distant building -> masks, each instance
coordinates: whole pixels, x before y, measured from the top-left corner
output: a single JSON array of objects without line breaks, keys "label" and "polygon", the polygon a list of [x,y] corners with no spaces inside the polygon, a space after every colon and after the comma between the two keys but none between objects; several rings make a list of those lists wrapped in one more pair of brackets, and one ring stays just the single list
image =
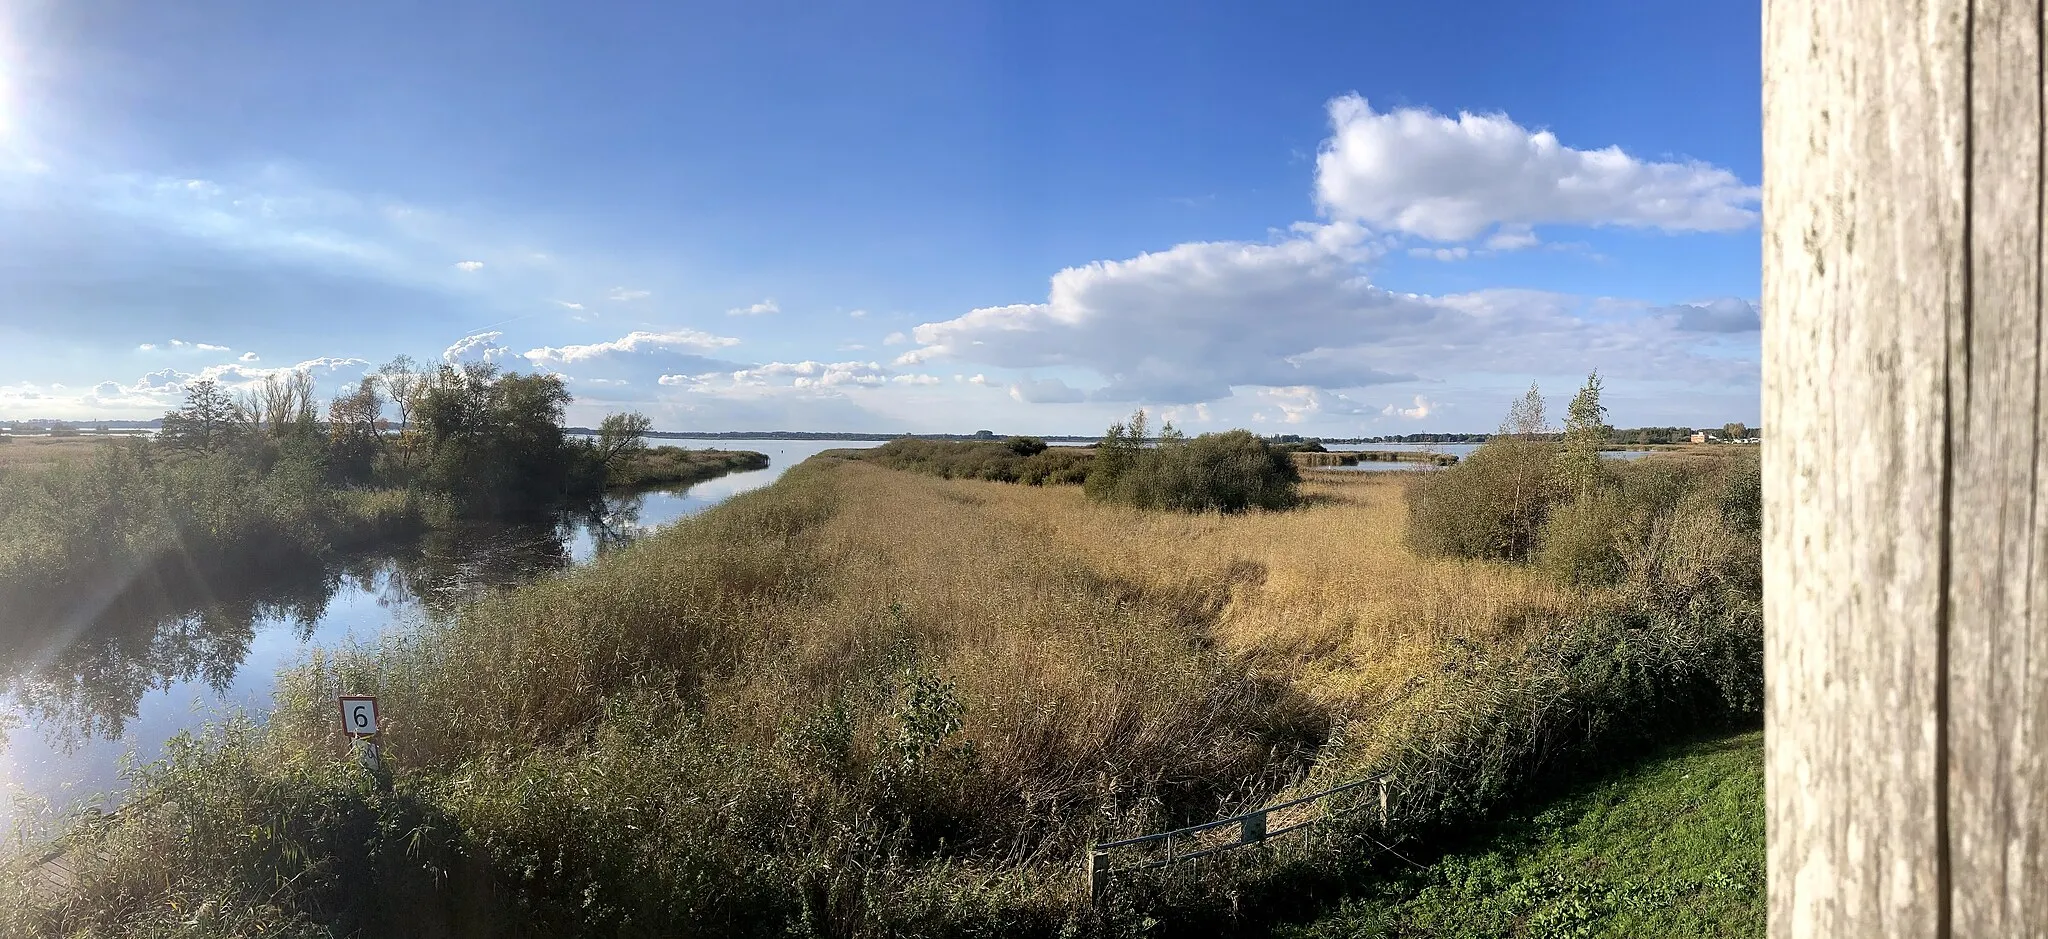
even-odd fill
[{"label": "distant building", "polygon": [[1700,444],[1716,441],[1718,439],[1708,433],[1703,431],[1699,432],[1695,432],[1688,438],[1691,443]]}]

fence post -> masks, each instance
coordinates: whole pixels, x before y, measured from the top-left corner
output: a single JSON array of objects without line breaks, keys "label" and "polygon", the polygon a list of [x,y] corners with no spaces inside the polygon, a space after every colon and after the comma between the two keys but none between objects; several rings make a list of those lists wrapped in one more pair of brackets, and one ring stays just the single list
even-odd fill
[{"label": "fence post", "polygon": [[1260,811],[1243,817],[1240,824],[1240,844],[1252,844],[1265,840],[1267,832],[1267,813]]},{"label": "fence post", "polygon": [[1389,827],[1389,806],[1388,783],[1387,778],[1383,777],[1379,779],[1379,812],[1382,829]]},{"label": "fence post", "polygon": [[1084,863],[1084,869],[1087,885],[1088,897],[1091,903],[1099,901],[1105,890],[1109,871],[1107,852],[1091,845]]}]

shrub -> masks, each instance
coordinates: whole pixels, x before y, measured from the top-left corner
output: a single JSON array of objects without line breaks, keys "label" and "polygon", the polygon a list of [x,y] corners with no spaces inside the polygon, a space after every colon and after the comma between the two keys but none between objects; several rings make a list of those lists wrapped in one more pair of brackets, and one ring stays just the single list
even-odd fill
[{"label": "shrub", "polygon": [[1501,430],[1455,467],[1413,480],[1409,493],[1409,545],[1421,555],[1484,559],[1526,560],[1537,547],[1539,534],[1554,504],[1567,493],[1557,474],[1560,446],[1545,434],[1542,399],[1534,386],[1512,409]]},{"label": "shrub", "polygon": [[1146,447],[1146,417],[1141,410],[1129,424],[1114,424],[1099,447],[1096,460],[1086,482],[1087,493],[1098,500],[1118,502],[1141,508],[1193,512],[1239,513],[1252,509],[1278,510],[1298,505],[1300,475],[1289,455],[1245,429],[1186,438],[1167,424],[1155,447]]},{"label": "shrub", "polygon": [[952,479],[973,479],[1002,482],[1021,482],[1032,485],[1080,483],[1085,477],[1091,458],[1085,450],[1066,447],[1048,447],[1042,439],[1027,437],[1014,437],[1001,441],[988,440],[954,441],[901,438],[874,448],[848,452],[847,457],[877,463],[890,468]]}]

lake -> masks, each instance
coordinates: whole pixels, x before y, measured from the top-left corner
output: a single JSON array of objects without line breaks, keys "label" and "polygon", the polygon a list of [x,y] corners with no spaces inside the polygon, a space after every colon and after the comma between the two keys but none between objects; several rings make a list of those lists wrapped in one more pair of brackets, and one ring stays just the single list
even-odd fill
[{"label": "lake", "polygon": [[445,616],[482,590],[509,585],[582,563],[653,530],[773,481],[790,467],[825,449],[875,446],[872,442],[751,440],[655,440],[655,444],[759,451],[771,457],[768,469],[724,476],[683,489],[609,496],[601,513],[566,513],[526,525],[493,524],[432,532],[417,541],[250,583],[184,585],[183,595],[207,598],[204,603],[161,604],[150,610],[108,610],[94,622],[68,630],[75,635],[37,635],[38,645],[0,653],[0,829],[105,798],[122,787],[120,770],[125,754],[146,762],[160,755],[164,742],[239,708],[258,716],[267,712],[276,675],[314,649],[374,638],[393,625]]}]

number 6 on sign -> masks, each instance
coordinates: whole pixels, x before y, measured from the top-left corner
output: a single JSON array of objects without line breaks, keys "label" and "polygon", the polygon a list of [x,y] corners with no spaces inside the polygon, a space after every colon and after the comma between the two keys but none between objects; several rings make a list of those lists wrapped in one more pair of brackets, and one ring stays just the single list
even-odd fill
[{"label": "number 6 on sign", "polygon": [[344,732],[353,737],[373,736],[378,732],[376,700],[373,696],[340,696],[339,701]]}]

